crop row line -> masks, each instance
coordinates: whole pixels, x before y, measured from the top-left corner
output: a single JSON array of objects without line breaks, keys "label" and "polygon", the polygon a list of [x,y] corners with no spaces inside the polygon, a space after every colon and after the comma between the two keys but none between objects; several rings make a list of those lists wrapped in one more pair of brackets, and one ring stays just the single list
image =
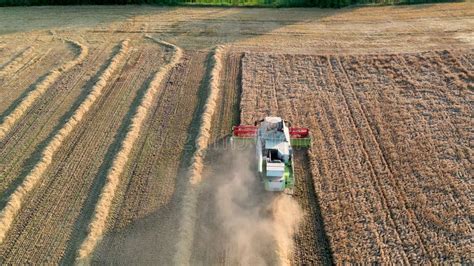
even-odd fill
[{"label": "crop row line", "polygon": [[34,50],[34,46],[30,46],[24,50],[19,54],[13,58],[8,62],[0,68],[0,77],[3,76],[9,75],[13,72],[15,72],[22,67],[22,66],[21,62],[32,54]]},{"label": "crop row line", "polygon": [[[5,237],[22,205],[24,199],[35,187],[48,167],[52,162],[55,153],[65,140],[71,133],[75,127],[85,116],[92,106],[101,95],[103,89],[112,75],[124,58],[128,52],[128,40],[121,42],[121,47],[117,54],[113,57],[108,66],[93,87],[90,93],[76,110],[71,117],[51,140],[42,152],[41,159],[27,176],[23,182],[10,197],[5,207],[0,213],[0,244],[4,242]],[[73,67],[69,65],[68,68]]]},{"label": "crop row line", "polygon": [[160,85],[171,69],[177,65],[181,60],[183,53],[179,47],[162,41],[154,40],[165,46],[172,48],[175,52],[170,62],[158,70],[146,91],[132,119],[127,133],[121,144],[121,147],[114,159],[111,167],[108,171],[106,179],[106,183],[103,188],[99,197],[91,223],[89,225],[87,236],[78,251],[77,260],[81,262],[88,258],[100,240],[104,232],[106,225],[106,221],[109,215],[111,205],[120,181],[120,177],[125,168],[134,144],[138,138],[145,119],[151,108],[154,99],[159,89]]},{"label": "crop row line", "polygon": [[88,54],[88,47],[76,41],[66,40],[70,43],[80,49],[80,53],[76,58],[49,72],[45,77],[40,83],[36,85],[35,89],[28,93],[25,97],[13,111],[7,116],[3,120],[0,125],[0,140],[2,140],[8,132],[14,125],[24,114],[38,98],[42,96],[45,92],[59,77],[63,72],[65,72],[84,61]]},{"label": "crop row line", "polygon": [[184,196],[183,201],[181,221],[177,245],[177,251],[173,261],[177,265],[188,265],[191,257],[195,223],[197,216],[197,211],[196,209],[198,193],[198,186],[202,179],[202,174],[204,166],[204,157],[207,149],[211,134],[212,119],[216,108],[219,91],[219,87],[223,62],[224,47],[218,45],[213,52],[211,60],[212,69],[209,82],[210,90],[202,115],[199,131],[196,141],[196,149],[192,159],[188,174],[189,178],[189,183]]}]

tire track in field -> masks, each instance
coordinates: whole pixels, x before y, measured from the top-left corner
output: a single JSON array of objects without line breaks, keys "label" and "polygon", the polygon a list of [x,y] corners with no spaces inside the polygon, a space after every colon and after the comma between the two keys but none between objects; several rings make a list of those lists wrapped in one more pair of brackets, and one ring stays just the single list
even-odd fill
[{"label": "tire track in field", "polygon": [[[382,217],[375,217],[371,212],[366,210],[365,206],[371,204],[367,203],[365,204],[361,204],[361,208],[365,210],[371,220],[370,227],[376,236],[377,240],[377,244],[380,250],[382,262],[387,263],[391,263],[391,259],[408,263],[408,258],[403,250],[391,250],[390,247],[397,247],[401,242],[400,233],[395,225],[393,216],[388,216],[389,219],[388,226]],[[349,126],[357,137],[351,141],[350,139],[354,134],[343,134],[344,130],[339,126],[337,131],[341,132],[341,138],[344,144],[349,143],[357,143],[361,149],[364,160],[368,162],[370,176],[372,180],[376,180],[377,176],[373,165],[370,161],[369,154],[361,137],[361,133],[356,121],[358,116],[354,112],[350,101],[344,90],[337,84],[336,71],[333,65],[337,59],[330,56],[326,58],[328,68],[333,75],[329,75],[336,85],[337,95],[341,96],[343,105],[349,119]],[[385,194],[377,183],[373,182],[372,186],[379,192],[378,195],[381,196],[381,200],[383,209],[379,210],[383,214],[387,208],[387,199]],[[389,232],[394,235],[396,243],[390,243],[389,247],[387,247],[387,241],[393,240],[384,238],[384,232]],[[349,163],[350,161],[350,154],[346,151],[350,150],[356,152],[353,148],[349,146],[341,150],[345,155]],[[373,227],[378,220],[384,221],[384,228],[377,229]],[[352,172],[356,172],[354,168],[349,166]],[[340,100],[335,98],[333,102],[337,102]],[[350,177],[350,171],[346,176]],[[390,231],[390,227],[393,227],[393,231]],[[333,136],[337,136],[337,134],[333,134]],[[334,95],[333,97],[338,97]]]},{"label": "tire track in field", "polygon": [[[161,55],[154,44],[151,49],[134,49],[127,63],[106,88],[103,95],[82,124],[73,134],[70,139],[58,153],[56,161],[52,166],[43,184],[35,193],[28,205],[22,213],[22,224],[17,225],[27,228],[20,231],[26,232],[19,235],[21,244],[9,244],[13,249],[8,257],[10,260],[17,257],[20,262],[34,257],[34,261],[56,263],[64,256],[72,255],[73,260],[75,250],[70,248],[74,244],[65,241],[81,241],[83,235],[88,222],[91,218],[95,203],[105,180],[105,175],[124,135],[131,116],[138,103],[140,97],[146,88],[146,81],[152,76],[152,70],[160,63],[155,57]],[[26,245],[29,238],[43,247],[43,251]],[[62,231],[55,234],[53,240],[48,240],[49,235],[61,224]],[[54,206],[54,216],[48,216],[48,206]],[[44,223],[43,228],[39,229],[34,226],[35,222]],[[48,250],[52,254],[50,259],[44,250]]]},{"label": "tire track in field", "polygon": [[[434,91],[440,91],[441,97],[445,97],[452,105],[461,106],[466,99],[460,91],[466,89],[467,82],[460,81],[461,83],[465,83],[459,86],[453,85],[449,78],[445,87],[444,84],[430,88]],[[464,192],[470,191],[464,183],[459,184],[451,175],[448,175],[448,186],[453,190],[455,197],[451,197],[452,201],[457,203],[463,209],[462,212],[466,213],[470,212],[464,208],[470,205],[467,200],[468,196]],[[400,74],[407,83],[415,90],[419,85],[422,80],[419,79],[415,80],[415,75],[408,67],[403,56],[396,56],[403,68]],[[430,127],[428,127],[429,134],[424,134],[424,137],[438,155],[442,154],[445,147],[434,144],[437,142],[432,138],[438,134]],[[425,55],[431,60],[436,60],[440,66],[445,66],[439,71],[443,72],[443,76],[452,78],[451,72],[445,68],[451,68],[450,64],[446,64],[440,56],[437,56],[438,52],[437,51],[433,59],[430,55]],[[446,132],[454,135],[449,136],[452,139],[462,140],[467,138],[467,136],[462,134],[458,128],[453,123],[450,119],[445,119],[444,124],[451,128],[455,129],[455,135],[451,132]],[[417,129],[420,133],[426,131],[419,124],[429,125],[428,119],[424,116],[419,116],[420,121],[421,119],[425,123],[417,123]],[[393,86],[398,88],[400,81],[395,78]],[[469,163],[463,161],[462,164],[467,170],[469,167]],[[444,176],[444,173],[438,170],[437,173],[438,176]],[[460,124],[462,124],[462,121],[454,121]],[[410,167],[411,171],[415,171],[411,165]],[[454,117],[460,117],[457,113]],[[410,113],[416,112],[412,109]],[[437,82],[432,81],[432,85]],[[442,178],[443,181],[447,179]],[[456,67],[453,69],[456,71]]]},{"label": "tire track in field", "polygon": [[36,84],[34,89],[28,93],[14,109],[11,113],[4,117],[0,125],[0,141],[2,140],[11,128],[24,114],[38,98],[42,96],[45,92],[60,76],[64,72],[66,72],[78,64],[82,63],[88,53],[88,47],[82,44],[75,41],[68,41],[70,40],[66,41],[80,49],[79,50],[79,53],[74,60],[70,61],[55,69],[51,71],[37,84]]},{"label": "tire track in field", "polygon": [[[325,122],[313,123],[313,125],[325,125],[327,132],[319,134],[314,138],[332,136],[332,149],[339,162],[338,168],[341,169],[343,178],[340,182],[346,187],[351,187],[351,182],[356,183],[364,182],[356,175],[351,175],[351,173],[360,173],[359,169],[347,163],[357,156],[361,156],[357,152],[349,143],[358,143],[361,138],[350,139],[354,134],[344,134],[344,128],[352,129],[357,135],[357,129],[353,122],[346,126],[347,121],[346,117],[352,117],[349,107],[340,89],[336,79],[332,74],[329,57],[323,57],[325,63],[317,61],[317,66],[322,66],[326,65],[324,73],[320,73],[324,78],[325,84],[319,84],[316,77],[310,75],[313,83],[317,85],[321,93],[314,97],[316,102],[321,101],[322,111]],[[383,261],[388,262],[388,250],[384,248],[383,233],[388,229],[384,222],[384,228],[378,230],[374,229],[375,219],[371,212],[367,210],[366,205],[372,208],[377,208],[371,203],[367,203],[365,198],[360,197],[351,190],[349,194],[352,202],[356,202],[358,204],[349,204],[352,211],[348,212],[358,214],[353,217],[347,217],[348,220],[356,220],[358,216],[366,216],[370,222],[366,224],[368,231],[375,235],[378,250],[371,250],[363,247],[357,254],[351,254],[351,259],[362,260],[370,260],[379,254]],[[364,243],[358,242],[354,239],[348,237],[347,241],[343,246],[351,245],[356,247],[364,246]],[[346,104],[333,104],[341,102]],[[373,237],[367,235],[364,237]],[[341,240],[337,242],[340,244]],[[356,181],[352,180],[359,179]]]},{"label": "tire track in field", "polygon": [[[440,167],[446,160],[456,158],[448,155],[451,147],[456,146],[450,141],[463,142],[468,141],[468,129],[469,120],[466,110],[452,113],[448,110],[467,106],[465,85],[452,83],[453,77],[443,65],[449,61],[444,61],[433,52],[419,54],[395,55],[388,57],[374,57],[365,68],[362,77],[375,73],[380,77],[390,77],[390,79],[380,79],[378,83],[371,83],[369,87],[388,87],[383,92],[389,94],[390,100],[386,105],[371,104],[371,98],[366,93],[360,93],[364,88],[359,88],[361,101],[366,103],[371,126],[376,130],[388,159],[396,173],[395,182],[399,181],[399,187],[412,215],[420,224],[420,232],[430,249],[428,256],[435,261],[462,261],[461,248],[465,248],[466,237],[471,230],[467,223],[463,223],[465,211],[462,206],[469,206],[468,202],[463,204],[458,201],[463,199],[462,194],[457,193],[454,184],[449,182],[455,179],[450,167]],[[446,165],[463,168],[459,161],[451,161]],[[428,155],[422,160],[410,160],[424,154]],[[347,68],[354,74],[354,66],[346,63]],[[446,257],[446,254],[452,254],[454,249],[458,255]],[[461,129],[465,130],[465,135],[459,135]],[[388,120],[392,127],[384,125]],[[404,62],[405,58],[409,59],[409,63]],[[383,117],[376,115],[386,113]],[[444,224],[445,220],[452,223]],[[466,190],[457,188],[460,192]],[[393,61],[398,62],[394,66]],[[372,69],[367,67],[373,65]],[[357,77],[354,82],[358,82]],[[442,217],[438,218],[439,213]]]},{"label": "tire track in field", "polygon": [[[43,48],[45,50],[40,50],[41,46],[36,48],[33,46],[30,47],[34,49],[34,53],[24,58],[26,62],[19,62],[17,67],[15,67],[15,71],[11,71],[8,76],[6,75],[0,76],[0,80],[11,81],[16,79],[20,79],[24,78],[24,75],[19,75],[30,68],[37,67],[32,71],[38,71],[41,67],[40,63],[47,60],[53,50],[56,53],[58,51],[51,47]],[[58,59],[63,54],[57,54]],[[10,88],[8,86],[0,89]]]},{"label": "tire track in field", "polygon": [[193,154],[193,144],[196,136],[201,114],[206,98],[208,89],[207,82],[210,69],[205,67],[210,53],[202,51],[185,51],[182,61],[171,71],[169,79],[159,91],[159,95],[154,106],[153,113],[147,119],[132,153],[129,166],[123,176],[124,181],[116,197],[114,211],[110,217],[110,229],[95,250],[92,263],[107,264],[140,264],[153,262],[154,264],[167,265],[172,263],[180,216],[180,199],[188,181],[185,174]]},{"label": "tire track in field", "polygon": [[[442,54],[449,58],[454,65],[454,67],[446,63],[444,59],[449,60],[445,58],[440,57],[440,52],[436,52],[434,58],[440,66],[444,66],[438,71],[443,72],[443,77],[453,77],[451,72],[455,72],[459,71],[464,73],[468,78],[465,80],[457,80],[453,82],[448,78],[446,81],[447,85],[441,84],[431,89],[434,91],[440,91],[442,96],[447,98],[453,106],[462,106],[469,100],[463,92],[467,89],[470,80],[474,79],[467,69],[459,68],[459,63],[455,57],[448,51],[443,51]],[[451,200],[457,203],[461,208],[463,213],[470,213],[466,207],[471,205],[466,194],[469,190],[468,185],[462,180],[455,180],[452,175],[448,175],[448,183],[454,192]],[[463,140],[468,139],[468,129],[465,129],[465,135],[456,125],[466,123],[468,121],[462,121],[463,116],[454,113],[453,117],[457,120],[445,119],[443,124],[455,130],[454,134],[448,131],[447,133],[451,133],[450,139]],[[407,65],[403,56],[397,56],[405,70],[400,72],[403,77],[413,88],[417,88],[417,82],[423,82],[423,79],[416,79],[414,74]],[[430,133],[424,135],[439,156],[443,153],[443,149],[450,148],[443,145],[436,145],[433,136],[438,136],[432,127],[427,127]],[[469,169],[470,165],[468,159],[461,162],[465,169]],[[421,118],[426,126],[430,123],[425,116],[421,116]],[[442,172],[438,171],[437,176],[444,176]],[[463,147],[466,143],[456,144]],[[437,82],[432,81],[432,85]],[[397,84],[395,79],[395,87]],[[442,178],[443,181],[447,179]],[[434,59],[429,56],[428,58]]]},{"label": "tire track in field", "polygon": [[4,208],[0,213],[0,245],[3,244],[5,237],[22,205],[24,199],[34,188],[40,180],[42,176],[52,162],[52,158],[54,154],[74,128],[83,118],[97,99],[101,96],[102,90],[122,59],[128,53],[128,41],[122,42],[120,50],[111,61],[108,68],[104,72],[92,89],[91,92],[74,113],[71,117],[58,132],[55,136],[49,143],[43,151],[41,161],[37,163],[30,173],[10,197],[8,202]]},{"label": "tire track in field", "polygon": [[10,60],[0,67],[0,77],[8,75],[17,71],[18,70],[24,65],[23,62],[25,60],[31,56],[34,50],[34,46],[30,46],[12,58]]},{"label": "tire track in field", "polygon": [[219,87],[221,75],[222,63],[222,58],[224,51],[223,47],[219,46],[214,49],[211,63],[212,68],[209,85],[210,85],[210,91],[203,111],[198,135],[196,141],[196,148],[188,174],[189,178],[189,184],[183,197],[183,203],[181,214],[180,230],[178,236],[178,242],[176,246],[177,251],[174,258],[175,265],[189,265],[191,257],[195,223],[197,216],[197,205],[198,189],[201,182],[204,163],[205,152],[209,143],[210,137],[210,132],[212,120],[216,106],[216,102],[219,92]]},{"label": "tire track in field", "polygon": [[4,117],[13,111],[14,109],[28,93],[34,89],[36,84],[37,84],[49,73],[50,69],[57,68],[63,61],[57,59],[71,56],[71,61],[74,55],[72,49],[68,49],[67,44],[65,47],[61,46],[56,46],[53,48],[46,48],[43,50],[37,51],[35,55],[24,64],[22,68],[15,73],[6,77],[0,78],[4,85],[0,87],[0,123]]},{"label": "tire track in field", "polygon": [[295,236],[295,249],[293,252],[292,265],[333,265],[332,251],[326,233],[324,221],[322,215],[318,196],[315,189],[315,182],[311,172],[311,167],[307,151],[300,150],[296,150],[294,154],[295,164],[295,175],[298,179],[298,183],[296,183],[294,196],[302,207],[307,213],[309,221],[303,222]]},{"label": "tire track in field", "polygon": [[[302,87],[295,87],[289,86],[291,80],[286,77],[282,77],[279,72],[279,68],[283,68],[287,72],[288,66],[298,62],[298,58],[283,65],[275,61],[281,59],[287,59],[285,55],[272,55],[267,58],[261,57],[257,55],[248,55],[244,58],[243,69],[243,98],[241,106],[242,112],[242,121],[248,121],[255,120],[267,115],[273,115],[277,114],[286,118],[290,118],[293,123],[300,125],[311,126],[310,120],[312,116],[300,116],[298,113],[308,109],[310,104],[317,102],[317,99],[310,98],[312,91],[304,91],[306,97],[300,98]],[[318,219],[318,207],[310,204],[317,204],[314,199],[307,199],[308,196],[317,196],[309,192],[314,185],[308,185],[308,175],[304,175],[304,169],[295,169],[298,173],[294,197],[303,208],[307,212],[301,225],[302,227],[295,233],[294,240],[294,250],[288,250],[286,255],[280,261],[280,263],[286,263],[291,256],[292,263],[300,264],[321,263],[332,263],[331,250],[326,238],[322,219]],[[260,103],[256,109],[250,110],[249,106],[254,103],[252,96],[260,97]],[[332,156],[339,156],[336,147]],[[262,72],[261,67],[268,69],[268,73]],[[316,104],[319,108],[324,105]],[[319,126],[322,123],[313,123]],[[348,209],[354,206],[348,205]],[[301,98],[304,102],[298,100]],[[274,104],[278,101],[278,105]]]},{"label": "tire track in field", "polygon": [[[414,98],[423,100],[418,101],[416,105],[409,105],[405,107],[404,113],[410,114],[410,120],[417,122],[406,122],[413,125],[412,130],[418,134],[415,138],[422,136],[411,150],[418,150],[429,149],[429,153],[434,155],[425,159],[422,165],[410,163],[397,173],[402,176],[412,177],[417,175],[434,175],[421,183],[419,178],[414,177],[408,186],[400,179],[400,186],[406,193],[409,204],[420,223],[425,236],[435,231],[437,236],[425,239],[433,248],[431,252],[433,259],[439,259],[440,254],[449,254],[453,249],[457,249],[459,253],[467,254],[466,246],[458,244],[465,242],[472,230],[468,219],[465,215],[470,205],[468,197],[464,192],[469,190],[466,185],[453,172],[462,171],[470,167],[460,158],[468,158],[461,155],[454,157],[448,155],[451,148],[457,146],[464,147],[469,138],[469,119],[468,110],[462,110],[464,106],[468,106],[466,94],[466,84],[463,80],[452,81],[457,78],[450,71],[460,71],[455,65],[459,62],[438,56],[439,52],[430,52],[418,57],[419,62],[432,62],[429,66],[431,71],[437,73],[436,77],[429,76],[423,77],[419,76],[418,64],[411,64],[411,70],[407,65],[402,55],[395,56],[401,67],[397,68],[383,64],[377,68],[384,76],[394,72],[398,75],[389,83],[393,91],[408,90],[414,92]],[[387,154],[390,162],[396,162],[395,158],[408,156],[396,150],[388,149]],[[380,134],[383,142],[390,146],[400,139],[394,132],[390,132],[391,138],[382,138],[388,134]],[[433,197],[428,203],[424,194],[437,193],[438,197]],[[425,104],[429,104],[428,109],[432,111],[428,119],[424,114]],[[407,98],[398,96],[396,102],[404,102]],[[444,121],[438,126],[434,127],[430,125],[440,120]],[[375,125],[381,124],[382,119],[375,117]],[[460,111],[453,113],[448,111],[458,107]],[[443,163],[452,167],[440,167]],[[449,258],[450,262],[457,261],[453,258]],[[449,55],[449,52],[443,51],[442,53]],[[428,230],[433,227],[439,230]],[[443,242],[442,247],[436,244]],[[393,165],[393,169],[397,169],[397,165]],[[417,195],[414,201],[412,195]],[[434,100],[427,101],[427,97]],[[420,90],[424,87],[426,91]],[[404,128],[404,124],[399,127]]]},{"label": "tire track in field", "polygon": [[[444,71],[447,77],[456,77],[456,83],[464,85],[465,84],[467,90],[470,82],[472,87],[474,80],[474,72],[470,71],[461,63],[459,59],[454,56],[450,51],[445,50],[443,51],[438,51],[434,53],[438,58],[437,62],[443,65],[446,69],[450,69],[452,71]],[[448,64],[449,61],[452,64]]]},{"label": "tire track in field", "polygon": [[107,218],[109,217],[110,208],[120,181],[120,177],[125,168],[133,146],[139,135],[142,127],[153,101],[164,78],[167,77],[170,70],[180,62],[183,52],[179,47],[162,41],[154,40],[158,43],[174,50],[174,54],[170,62],[158,70],[146,91],[136,112],[133,117],[129,126],[129,130],[122,142],[121,147],[116,155],[111,167],[108,171],[106,184],[103,188],[97,204],[92,222],[90,223],[88,233],[78,252],[76,260],[80,262],[85,260],[89,257],[104,233]]},{"label": "tire track in field", "polygon": [[[377,184],[386,204],[389,213],[394,221],[393,207],[389,207],[394,203],[388,199],[388,196],[395,196],[395,201],[398,201],[403,204],[405,211],[409,214],[408,217],[409,221],[414,227],[414,231],[416,235],[422,251],[427,255],[428,253],[427,244],[420,234],[420,226],[417,222],[412,220],[416,218],[407,206],[406,199],[403,194],[400,200],[400,194],[402,192],[398,183],[394,177],[393,171],[388,164],[386,155],[383,151],[380,143],[373,132],[371,125],[367,116],[367,112],[363,106],[345,69],[339,58],[337,58],[335,63],[340,67],[346,83],[353,95],[355,106],[353,108],[357,109],[362,117],[368,131],[369,138],[374,142],[376,151],[381,155],[380,159],[383,167],[389,171],[386,173],[379,170],[376,171],[374,159],[369,156],[370,152],[366,145],[365,141],[363,141],[364,145],[364,150],[367,155],[375,175],[376,179],[374,179],[375,184]],[[395,183],[394,187],[396,195],[393,195],[385,190],[381,184],[383,177],[377,176],[377,171],[383,175],[389,174],[388,179]],[[359,137],[366,136],[360,132],[359,132]],[[428,259],[432,264],[431,258],[425,258],[421,260]],[[359,129],[364,127],[360,126]]]},{"label": "tire track in field", "polygon": [[[6,200],[19,184],[24,177],[30,172],[40,156],[41,152],[44,147],[72,114],[73,111],[77,108],[87,95],[88,91],[87,89],[82,90],[83,87],[90,88],[94,85],[94,81],[107,66],[107,58],[108,52],[104,52],[109,46],[105,45],[101,48],[94,49],[81,66],[77,66],[59,79],[45,94],[40,100],[31,107],[31,111],[27,112],[20,122],[15,125],[0,144],[0,195],[2,195],[0,203],[0,209],[4,207]],[[96,73],[94,78],[88,79],[87,74]],[[95,70],[99,68],[102,70],[95,72]]]}]

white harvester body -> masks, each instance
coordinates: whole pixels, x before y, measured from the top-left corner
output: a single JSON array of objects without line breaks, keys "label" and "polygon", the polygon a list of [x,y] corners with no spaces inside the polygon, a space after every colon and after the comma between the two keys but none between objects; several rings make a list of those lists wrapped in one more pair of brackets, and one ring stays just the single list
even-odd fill
[{"label": "white harvester body", "polygon": [[250,140],[254,142],[255,146],[257,165],[257,171],[260,177],[261,175],[266,191],[285,191],[292,194],[295,183],[294,175],[293,152],[293,146],[302,147],[307,147],[310,145],[309,130],[306,128],[292,128],[287,125],[288,122],[279,117],[270,116],[256,122],[254,126],[242,125],[233,127],[233,135],[230,142],[234,143],[237,141],[246,141]]}]

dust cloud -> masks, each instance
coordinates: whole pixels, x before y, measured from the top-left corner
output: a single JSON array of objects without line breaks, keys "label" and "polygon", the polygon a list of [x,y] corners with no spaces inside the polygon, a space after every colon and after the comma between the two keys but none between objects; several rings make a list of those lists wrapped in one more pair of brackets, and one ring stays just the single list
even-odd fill
[{"label": "dust cloud", "polygon": [[[255,166],[253,151],[228,151],[217,154],[218,159],[212,163],[215,167],[208,173],[206,183],[201,192],[204,195],[214,195],[207,198],[210,202],[200,202],[201,207],[208,210],[201,215],[197,230],[201,230],[202,234],[208,234],[194,253],[206,252],[202,249],[214,249],[210,252],[220,253],[207,258],[199,258],[192,263],[213,263],[217,260],[229,265],[289,265],[293,248],[293,235],[303,217],[303,212],[295,200],[289,195],[277,192],[266,192],[260,179],[255,172]],[[212,260],[199,262],[199,260]],[[209,247],[209,243],[215,243]]]},{"label": "dust cloud", "polygon": [[225,48],[221,46],[217,46],[213,52],[211,59],[212,69],[209,82],[209,94],[202,115],[199,133],[196,140],[196,150],[192,159],[192,163],[189,170],[189,184],[183,198],[182,217],[180,226],[179,239],[176,245],[177,252],[173,262],[177,265],[183,265],[188,264],[191,254],[191,247],[194,235],[193,230],[195,226],[197,192],[202,180],[202,174],[204,167],[204,156],[207,149],[210,136],[210,131],[212,123],[212,118],[216,108],[218,95],[219,91],[220,75],[222,68],[222,58]]}]

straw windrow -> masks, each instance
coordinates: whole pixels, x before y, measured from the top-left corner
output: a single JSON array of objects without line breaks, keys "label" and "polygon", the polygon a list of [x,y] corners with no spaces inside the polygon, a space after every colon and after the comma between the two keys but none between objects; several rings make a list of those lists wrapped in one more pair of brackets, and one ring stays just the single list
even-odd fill
[{"label": "straw windrow", "polygon": [[103,188],[99,197],[92,220],[89,226],[87,235],[78,251],[76,262],[83,263],[87,260],[102,237],[106,227],[106,223],[115,194],[120,181],[120,177],[127,163],[134,144],[138,138],[145,119],[151,108],[158,91],[161,83],[168,74],[181,60],[183,52],[179,47],[162,41],[155,41],[165,46],[172,48],[175,52],[170,62],[158,70],[148,87],[132,119],[127,133],[122,142],[119,152],[117,153],[107,174],[106,183]]},{"label": "straw windrow", "polygon": [[103,88],[107,85],[107,82],[128,53],[128,40],[121,42],[121,47],[119,51],[112,59],[107,67],[93,87],[90,93],[76,110],[74,113],[47,145],[42,153],[41,158],[31,171],[25,178],[23,182],[13,193],[10,197],[5,207],[0,213],[0,244],[2,244],[16,216],[20,210],[24,199],[34,188],[41,179],[42,176],[52,162],[53,156],[68,136],[73,131],[75,127],[84,117],[102,93]]},{"label": "straw windrow", "polygon": [[4,118],[0,125],[0,140],[2,140],[15,124],[33,104],[38,98],[42,96],[51,85],[59,78],[61,74],[69,70],[75,66],[83,62],[88,54],[88,47],[76,41],[66,40],[74,46],[78,47],[80,51],[79,55],[73,60],[66,63],[59,67],[54,69],[47,74],[45,78],[38,83],[33,90],[26,95],[24,99],[17,105],[13,111]]}]

